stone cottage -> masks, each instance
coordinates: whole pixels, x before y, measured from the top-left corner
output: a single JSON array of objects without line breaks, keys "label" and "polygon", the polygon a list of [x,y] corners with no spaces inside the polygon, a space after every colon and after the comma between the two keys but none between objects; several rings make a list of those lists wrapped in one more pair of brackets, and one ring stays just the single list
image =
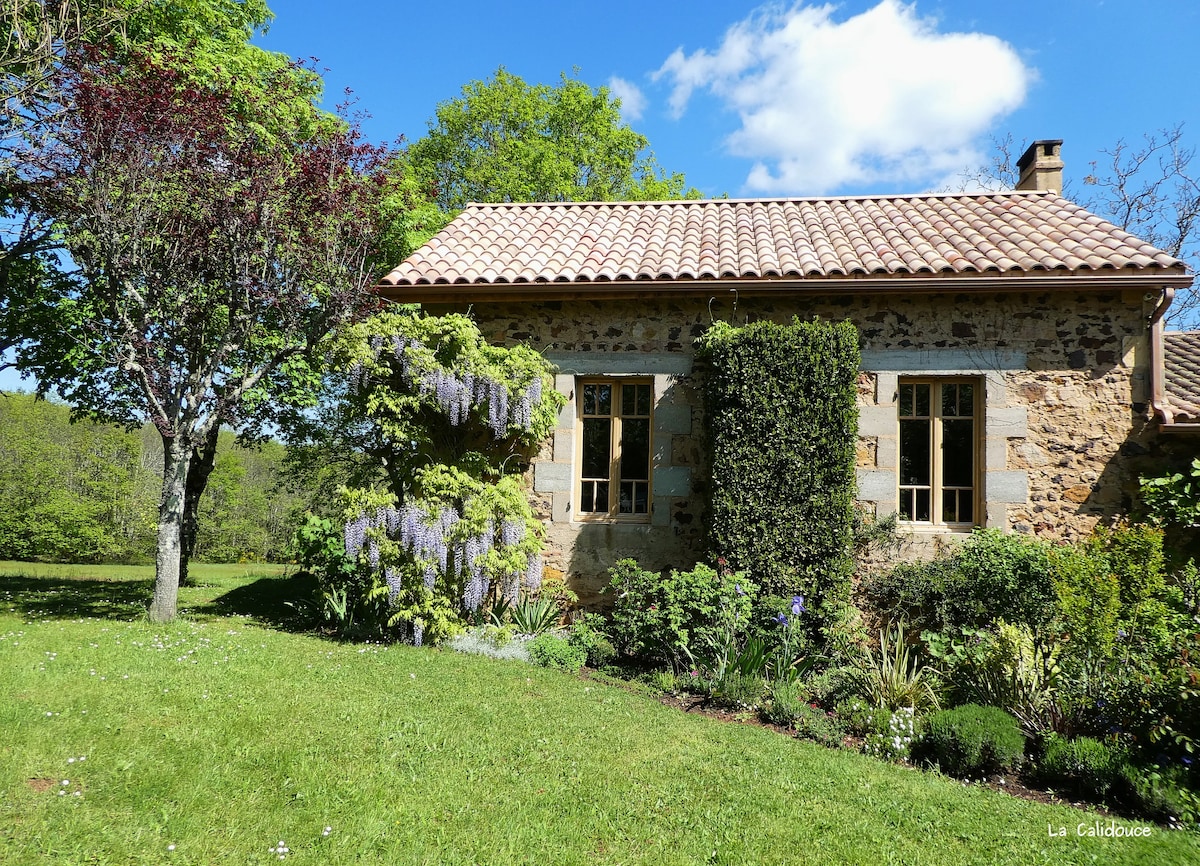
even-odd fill
[{"label": "stone cottage", "polygon": [[688,566],[703,554],[705,483],[704,429],[693,342],[714,319],[745,321],[819,317],[854,322],[861,336],[858,498],[880,515],[896,512],[917,554],[981,526],[1067,538],[1089,531],[1097,520],[1125,510],[1162,421],[1200,420],[1200,404],[1181,416],[1164,382],[1162,318],[1174,290],[1192,283],[1184,264],[1061,197],[1060,141],[1040,141],[1021,158],[1018,190],[1004,193],[699,201],[469,205],[448,227],[391,272],[380,287],[387,298],[420,303],[435,312],[469,309],[486,337],[498,344],[522,342],[541,350],[558,368],[556,387],[569,397],[552,442],[532,465],[532,482],[550,529],[548,565],[569,574],[585,602],[616,558],[631,556],[650,568]]}]

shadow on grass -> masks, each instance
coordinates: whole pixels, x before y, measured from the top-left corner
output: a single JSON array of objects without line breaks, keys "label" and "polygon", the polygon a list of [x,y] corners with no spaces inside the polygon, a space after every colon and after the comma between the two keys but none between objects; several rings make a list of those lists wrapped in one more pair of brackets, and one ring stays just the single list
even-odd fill
[{"label": "shadow on grass", "polygon": [[[154,579],[127,580],[88,578],[65,578],[19,575],[0,575],[0,609],[12,608],[28,619],[63,619],[96,618],[133,622],[144,617],[153,594]],[[286,577],[264,576],[229,591],[209,601],[180,607],[187,618],[202,619],[226,616],[247,616],[270,627],[289,632],[311,631],[312,618],[286,603],[312,598],[316,588],[315,578],[302,572]]]},{"label": "shadow on grass", "polygon": [[316,579],[305,571],[284,577],[260,577],[252,582],[235,588],[209,602],[188,606],[188,616],[195,618],[230,616],[245,616],[276,629],[295,633],[312,631],[312,617],[299,608],[292,606],[314,597],[317,587]]},{"label": "shadow on grass", "polygon": [[89,617],[127,621],[140,619],[144,615],[153,593],[153,580],[112,580],[0,575],[0,605],[14,609],[27,618],[43,618],[66,619]]}]

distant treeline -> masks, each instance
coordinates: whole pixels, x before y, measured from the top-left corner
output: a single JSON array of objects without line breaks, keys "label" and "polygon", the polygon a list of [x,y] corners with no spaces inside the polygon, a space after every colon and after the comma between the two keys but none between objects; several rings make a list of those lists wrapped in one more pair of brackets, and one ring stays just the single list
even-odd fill
[{"label": "distant treeline", "polygon": [[[68,407],[27,394],[0,392],[0,559],[88,562],[148,562],[153,560],[162,466],[162,442],[154,428],[128,432],[119,427],[88,422],[70,423]],[[271,440],[251,449],[238,446],[232,433],[223,431],[213,472],[201,505],[196,559],[209,562],[282,561],[289,556],[289,540],[304,501],[283,484],[284,445]]]}]

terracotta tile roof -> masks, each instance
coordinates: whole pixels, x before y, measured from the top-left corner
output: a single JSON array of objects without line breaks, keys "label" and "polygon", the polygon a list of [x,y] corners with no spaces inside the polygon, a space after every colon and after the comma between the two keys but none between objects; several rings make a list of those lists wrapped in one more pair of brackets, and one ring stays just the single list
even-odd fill
[{"label": "terracotta tile roof", "polygon": [[1200,331],[1185,332],[1165,332],[1163,338],[1164,395],[1169,408],[1174,412],[1174,422],[1200,423]]},{"label": "terracotta tile roof", "polygon": [[485,286],[533,289],[554,284],[705,281],[817,281],[892,278],[901,279],[1106,275],[1183,276],[1185,264],[1056,194],[1011,192],[998,194],[650,202],[493,204],[471,204],[446,228],[387,275],[381,284],[386,295],[405,297],[404,286]]}]

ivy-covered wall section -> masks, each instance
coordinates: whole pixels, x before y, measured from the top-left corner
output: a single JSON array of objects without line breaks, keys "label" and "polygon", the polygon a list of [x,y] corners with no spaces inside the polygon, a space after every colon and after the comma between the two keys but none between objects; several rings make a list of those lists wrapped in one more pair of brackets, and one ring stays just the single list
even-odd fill
[{"label": "ivy-covered wall section", "polygon": [[765,592],[778,595],[805,595],[817,602],[846,593],[849,584],[857,428],[856,381],[859,365],[858,333],[850,322],[798,321],[785,325],[764,321],[737,328],[725,323],[715,323],[698,343],[708,365],[705,398],[711,457],[711,544],[713,556],[724,558],[732,569],[747,571]]}]

